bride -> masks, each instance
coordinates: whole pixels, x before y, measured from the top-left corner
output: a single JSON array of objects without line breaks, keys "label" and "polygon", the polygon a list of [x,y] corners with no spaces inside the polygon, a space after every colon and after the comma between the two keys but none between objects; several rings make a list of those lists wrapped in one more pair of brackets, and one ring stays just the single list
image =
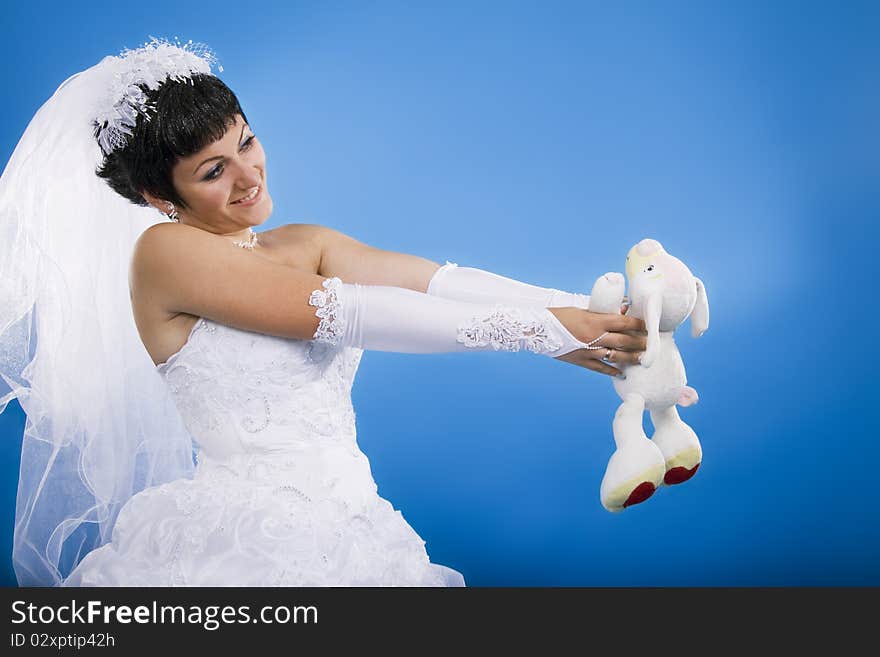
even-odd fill
[{"label": "bride", "polygon": [[393,505],[378,495],[367,458],[357,445],[351,390],[363,349],[419,353],[479,351],[530,351],[611,375],[637,361],[645,345],[643,321],[625,315],[588,312],[589,296],[526,284],[484,271],[373,248],[328,227],[295,223],[255,232],[273,213],[264,150],[232,91],[210,69],[217,61],[205,47],[154,40],[68,78],[34,116],[0,179],[0,377],[12,390],[0,399],[0,412],[14,396],[27,414],[17,503],[13,558],[20,585],[115,586],[464,586],[464,576],[451,568],[430,562],[422,540]]}]

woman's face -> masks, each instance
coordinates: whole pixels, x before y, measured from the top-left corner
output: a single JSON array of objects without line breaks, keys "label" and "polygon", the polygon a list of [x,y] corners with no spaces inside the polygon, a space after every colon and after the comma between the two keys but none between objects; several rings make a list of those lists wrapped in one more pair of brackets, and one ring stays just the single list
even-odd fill
[{"label": "woman's face", "polygon": [[[272,213],[272,203],[266,185],[265,154],[261,145],[241,116],[236,114],[235,122],[221,139],[210,144],[195,154],[179,159],[172,170],[172,182],[179,195],[187,204],[188,208],[177,208],[181,222],[218,233],[232,233],[263,223]],[[169,210],[167,202],[152,203],[165,213]]]}]

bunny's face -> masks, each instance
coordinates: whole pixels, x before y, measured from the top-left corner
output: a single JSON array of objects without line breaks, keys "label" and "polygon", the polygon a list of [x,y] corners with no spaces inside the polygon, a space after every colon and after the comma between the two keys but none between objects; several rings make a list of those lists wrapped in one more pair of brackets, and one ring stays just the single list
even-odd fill
[{"label": "bunny's face", "polygon": [[662,296],[662,312],[660,323],[660,331],[671,331],[685,320],[693,308],[696,300],[696,289],[693,277],[688,268],[678,259],[667,253],[658,241],[651,239],[644,239],[629,250],[626,262],[626,269],[633,316],[644,318],[644,305],[649,295],[659,292]]},{"label": "bunny's face", "polygon": [[665,252],[662,246],[658,241],[651,239],[644,239],[630,249],[626,259],[626,277],[631,282],[637,279],[655,280],[661,278],[663,274],[660,268],[660,259]]}]

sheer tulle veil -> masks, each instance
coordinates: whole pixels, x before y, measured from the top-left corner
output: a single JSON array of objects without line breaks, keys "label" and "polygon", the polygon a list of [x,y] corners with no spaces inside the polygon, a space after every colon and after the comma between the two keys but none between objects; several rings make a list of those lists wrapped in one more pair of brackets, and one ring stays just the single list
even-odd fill
[{"label": "sheer tulle veil", "polygon": [[[155,40],[141,49],[103,58],[98,64],[67,79],[41,107],[26,128],[0,178],[0,412],[16,397],[27,416],[23,437],[14,533],[13,563],[20,586],[59,585],[85,554],[109,540],[119,510],[134,494],[147,487],[193,474],[192,442],[162,380],[138,336],[129,297],[128,280],[130,256],[136,239],[148,226],[167,219],[154,209],[135,205],[114,192],[95,172],[103,157],[93,126],[96,117],[105,117],[121,84],[147,80],[150,86],[164,79],[176,64],[169,59],[193,50]],[[126,122],[117,120],[116,138],[124,138]],[[204,49],[196,65],[209,71]]]}]

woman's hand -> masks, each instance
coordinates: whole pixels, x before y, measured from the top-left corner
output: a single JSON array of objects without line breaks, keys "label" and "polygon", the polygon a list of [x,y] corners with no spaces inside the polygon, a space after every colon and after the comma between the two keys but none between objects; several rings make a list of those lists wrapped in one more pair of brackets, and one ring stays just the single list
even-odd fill
[{"label": "woman's hand", "polygon": [[628,307],[625,303],[621,308],[621,314],[605,313],[598,313],[572,307],[548,308],[574,337],[583,343],[589,343],[597,338],[602,337],[591,345],[600,349],[577,349],[556,358],[595,371],[613,376],[625,377],[621,371],[603,361],[625,365],[637,364],[646,347],[646,327],[643,320],[625,316]]}]

